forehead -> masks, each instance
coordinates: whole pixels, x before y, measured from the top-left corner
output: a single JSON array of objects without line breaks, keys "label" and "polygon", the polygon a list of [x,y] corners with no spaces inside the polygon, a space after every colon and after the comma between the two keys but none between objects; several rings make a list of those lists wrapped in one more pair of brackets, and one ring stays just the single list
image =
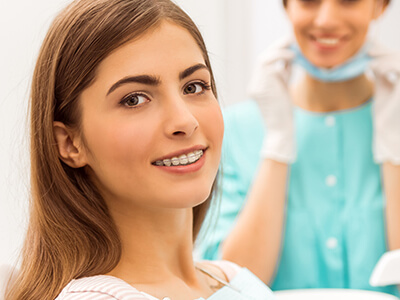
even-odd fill
[{"label": "forehead", "polygon": [[131,41],[118,48],[103,60],[99,65],[97,75],[100,76],[107,74],[109,78],[113,73],[124,73],[128,74],[137,73],[149,73],[157,75],[167,68],[171,71],[179,69],[185,68],[196,63],[204,63],[204,58],[201,50],[193,36],[185,29],[173,23],[164,21],[163,23],[147,32],[139,38]]}]

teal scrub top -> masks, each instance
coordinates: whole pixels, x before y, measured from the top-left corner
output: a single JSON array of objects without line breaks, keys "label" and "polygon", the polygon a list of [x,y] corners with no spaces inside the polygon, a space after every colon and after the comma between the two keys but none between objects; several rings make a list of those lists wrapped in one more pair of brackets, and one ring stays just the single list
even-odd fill
[{"label": "teal scrub top", "polygon": [[[288,182],[287,203],[287,214],[280,260],[271,286],[273,290],[312,288],[347,288],[372,290],[399,295],[396,286],[375,287],[369,286],[369,278],[375,265],[382,254],[386,251],[385,215],[385,204],[382,187],[380,165],[373,162],[372,147],[372,100],[360,106],[352,109],[325,113],[315,113],[296,108],[295,117],[297,148],[297,159],[291,166]],[[219,246],[231,230],[236,217],[245,203],[245,199],[257,171],[260,160],[260,151],[265,132],[262,117],[257,105],[254,101],[246,101],[229,107],[224,113],[225,131],[222,158],[222,197],[217,219],[207,232],[196,250],[205,259],[219,259]]]}]

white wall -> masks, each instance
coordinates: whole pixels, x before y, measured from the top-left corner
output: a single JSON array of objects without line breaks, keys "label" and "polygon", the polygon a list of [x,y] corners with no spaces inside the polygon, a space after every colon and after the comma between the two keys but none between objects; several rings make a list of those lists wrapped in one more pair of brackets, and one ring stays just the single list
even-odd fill
[{"label": "white wall", "polygon": [[[29,85],[34,63],[41,41],[54,14],[69,0],[35,0],[7,1],[1,0],[0,5],[0,182],[0,264],[13,262],[22,241],[27,210],[29,183],[29,171],[26,116]],[[176,0],[191,15],[202,31],[209,49],[210,55],[217,81],[222,105],[228,105],[246,98],[245,89],[257,54],[271,42],[289,30],[285,15],[279,0]],[[400,37],[397,31],[400,26],[400,1],[394,0],[391,9],[386,13],[379,30],[381,38],[385,43],[400,50]]]},{"label": "white wall", "polygon": [[251,37],[249,34],[251,27],[250,17],[252,12],[252,1],[234,0],[175,0],[192,18],[198,26],[202,33],[206,42],[218,87],[219,100],[222,105],[227,105],[231,103],[236,102],[244,98],[246,94],[245,86],[242,80],[250,75],[251,67],[244,58],[250,56],[251,42]]},{"label": "white wall", "polygon": [[14,262],[23,238],[25,228],[28,204],[29,176],[28,145],[27,130],[28,124],[26,116],[29,91],[29,84],[35,59],[42,40],[52,17],[63,5],[66,1],[55,0],[17,1],[0,1],[0,39],[1,43],[0,52],[0,264]]}]

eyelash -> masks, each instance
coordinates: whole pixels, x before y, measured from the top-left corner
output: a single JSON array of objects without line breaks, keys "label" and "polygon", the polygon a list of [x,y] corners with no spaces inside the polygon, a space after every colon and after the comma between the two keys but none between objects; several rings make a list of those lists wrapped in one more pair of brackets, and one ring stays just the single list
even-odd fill
[{"label": "eyelash", "polygon": [[127,105],[127,101],[130,100],[130,97],[142,97],[146,98],[146,102],[150,101],[148,97],[148,96],[143,93],[134,92],[134,93],[129,94],[123,97],[119,104],[125,107],[126,108],[130,109],[134,109],[139,108],[142,104],[140,103],[133,106],[129,106]]},{"label": "eyelash", "polygon": [[[203,90],[202,91],[197,93],[193,93],[193,94],[197,95],[201,95],[205,93],[205,91],[211,90],[211,86],[209,82],[197,81],[193,82],[191,82],[184,86],[183,90],[185,91],[186,88],[191,85],[195,85],[197,84],[201,86]],[[192,93],[184,93],[185,95],[192,94]]]},{"label": "eyelash", "polygon": [[[150,101],[147,95],[143,93],[134,92],[134,93],[129,94],[122,98],[122,100],[118,103],[128,109],[136,109],[140,107],[143,103]],[[199,85],[204,89],[200,92],[196,93],[183,93],[186,95],[191,95],[189,94],[197,95],[201,95],[205,93],[205,91],[211,90],[211,85],[207,82],[197,81],[195,82],[191,82],[184,86],[183,91],[185,91],[186,88],[191,85]],[[131,97],[142,97],[146,98],[146,101],[142,103],[134,104],[134,106],[129,106],[127,105],[127,101],[131,99]]]}]

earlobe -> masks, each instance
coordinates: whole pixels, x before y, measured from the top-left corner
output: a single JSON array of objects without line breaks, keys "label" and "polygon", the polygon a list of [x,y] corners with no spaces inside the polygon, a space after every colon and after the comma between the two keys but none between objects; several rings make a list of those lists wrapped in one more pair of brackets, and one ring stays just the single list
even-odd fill
[{"label": "earlobe", "polygon": [[86,155],[84,149],[80,145],[80,141],[78,137],[76,137],[71,129],[67,128],[67,126],[60,121],[53,122],[54,135],[60,159],[69,166],[73,168],[78,168],[83,167],[87,164]]},{"label": "earlobe", "polygon": [[376,4],[375,9],[374,18],[375,20],[379,18],[385,11],[387,7],[388,2],[384,0],[377,0],[375,6]]}]

